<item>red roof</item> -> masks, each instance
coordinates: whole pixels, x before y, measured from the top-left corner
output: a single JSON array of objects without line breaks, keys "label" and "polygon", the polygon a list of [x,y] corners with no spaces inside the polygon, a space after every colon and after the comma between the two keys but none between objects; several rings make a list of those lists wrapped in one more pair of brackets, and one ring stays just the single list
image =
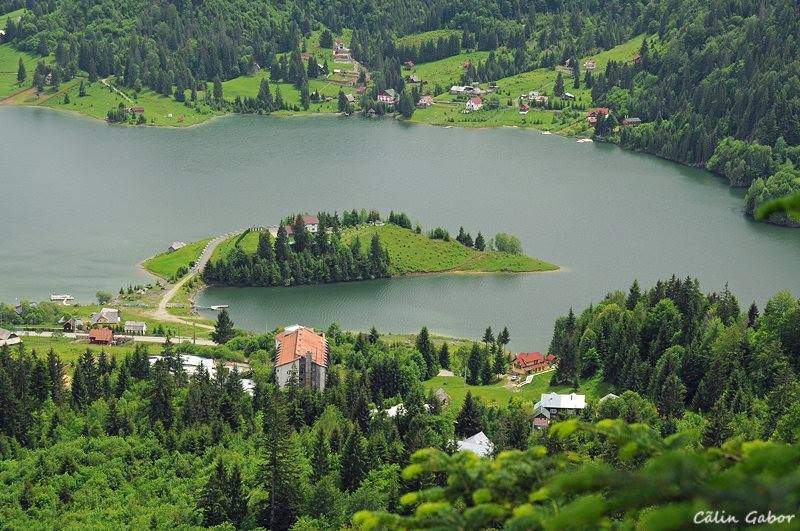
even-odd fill
[{"label": "red roof", "polygon": [[600,107],[602,108],[595,108],[591,109],[588,111],[588,115],[591,116],[608,115],[610,111],[608,108]]},{"label": "red roof", "polygon": [[317,334],[313,329],[304,327],[297,327],[290,330],[285,330],[275,336],[277,352],[276,353],[276,366],[280,366],[294,361],[310,352],[314,363],[323,366],[327,366],[327,346],[324,334]]},{"label": "red roof", "polygon": [[551,354],[545,356],[540,352],[528,352],[518,354],[515,361],[516,365],[522,368],[529,368],[549,364],[555,360],[555,356]]},{"label": "red roof", "polygon": [[317,216],[313,215],[303,215],[302,218],[305,225],[317,225],[319,224],[319,220]]},{"label": "red roof", "polygon": [[100,328],[91,330],[89,336],[91,341],[98,342],[108,342],[110,343],[113,339],[113,333],[111,329],[105,328]]},{"label": "red roof", "polygon": [[468,103],[477,104],[477,105],[482,104],[482,99],[479,97],[472,97],[468,102]]}]

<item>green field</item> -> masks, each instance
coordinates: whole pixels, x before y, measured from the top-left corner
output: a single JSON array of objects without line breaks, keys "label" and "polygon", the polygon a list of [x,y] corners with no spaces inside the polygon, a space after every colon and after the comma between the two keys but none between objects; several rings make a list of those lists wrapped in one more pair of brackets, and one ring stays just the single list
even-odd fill
[{"label": "green field", "polygon": [[489,53],[485,51],[476,51],[461,54],[435,61],[416,65],[412,71],[424,81],[426,80],[431,90],[436,85],[449,89],[450,86],[460,84],[461,80],[461,75],[464,69],[463,66],[466,61],[471,61],[474,63],[485,60]]},{"label": "green field", "polygon": [[[498,80],[492,94],[483,98],[498,97],[501,108],[491,110],[484,108],[476,112],[464,113],[464,102],[446,92],[436,97],[434,105],[426,109],[418,109],[411,118],[412,122],[440,125],[453,125],[463,127],[490,127],[505,126],[528,127],[555,132],[566,135],[576,135],[590,130],[585,120],[585,111],[574,111],[570,114],[561,111],[532,108],[526,115],[519,114],[518,99],[520,95],[534,90],[551,97],[558,73],[554,68],[543,68]],[[598,63],[595,72],[603,71],[608,61],[630,61],[638,51],[645,36],[640,35],[616,47],[581,59],[581,66],[590,57]],[[583,83],[582,76],[580,88],[574,88],[572,78],[564,75],[565,89],[576,97],[576,103],[583,108],[592,107],[591,91]],[[454,61],[459,55],[451,58],[415,66],[415,70],[422,79],[427,79],[420,71],[424,72],[433,65],[448,64],[447,68],[455,69],[451,84],[458,83],[463,61]],[[481,84],[482,88],[487,89],[489,84]],[[446,84],[438,83],[446,88]]]},{"label": "green field", "polygon": [[[147,89],[136,95],[132,91],[118,87],[128,98],[124,97],[99,81],[92,83],[85,82],[86,97],[79,97],[80,79],[75,79],[63,85],[57,95],[51,98],[44,104],[48,107],[76,112],[99,119],[105,119],[108,111],[121,103],[127,107],[143,107],[148,124],[167,126],[191,126],[206,121],[219,113],[200,103],[197,108],[189,107],[183,103],[177,102],[174,98],[161,96]],[[64,103],[63,97],[64,91],[69,93],[70,103]],[[202,101],[202,92],[198,96],[198,102]],[[108,83],[113,85],[113,79],[109,79]]]},{"label": "green field", "polygon": [[21,8],[16,10],[0,15],[0,26],[4,28],[7,20],[12,18],[16,22],[27,10],[27,8]]},{"label": "green field", "polygon": [[415,46],[419,47],[423,42],[432,41],[435,43],[440,37],[448,38],[454,35],[461,35],[460,30],[448,29],[438,29],[404,36],[396,39],[395,42],[397,46]]},{"label": "green field", "polygon": [[[29,86],[36,66],[37,58],[26,52],[18,51],[9,44],[0,45],[0,99],[4,98],[12,94]],[[27,77],[26,81],[21,85],[17,82],[18,63],[21,56],[26,69]],[[0,17],[0,26],[4,26],[5,17]]]},{"label": "green field", "polygon": [[[493,385],[481,386],[465,385],[464,379],[458,376],[448,377],[438,376],[424,382],[426,390],[442,388],[450,397],[449,409],[458,411],[468,390],[475,396],[479,396],[484,403],[500,405],[506,405],[511,397],[517,397],[532,405],[540,399],[542,393],[548,392],[569,393],[573,390],[565,386],[550,387],[549,382],[554,372],[546,372],[535,375],[531,383],[519,387],[511,388],[504,386],[505,380]],[[587,400],[596,400],[611,391],[611,386],[596,377],[579,385],[578,393],[586,395]]]},{"label": "green field", "polygon": [[[115,346],[111,345],[107,346],[91,345],[85,342],[76,342],[75,340],[66,338],[28,337],[22,337],[22,342],[28,351],[35,350],[40,358],[46,358],[47,354],[51,348],[58,354],[63,362],[68,364],[76,361],[89,347],[96,355],[103,351],[110,355],[116,356],[120,362],[125,354],[132,352],[134,347],[130,344],[123,346]],[[161,345],[153,344],[148,347],[153,354],[161,351]]]},{"label": "green field", "polygon": [[150,272],[158,276],[168,280],[174,277],[178,269],[182,266],[189,268],[191,263],[197,260],[200,256],[207,243],[211,240],[211,237],[188,244],[174,252],[163,252],[143,262],[142,265]]},{"label": "green field", "polygon": [[391,224],[379,226],[363,225],[343,231],[342,240],[349,244],[358,236],[366,253],[373,234],[378,234],[382,244],[389,253],[391,271],[395,274],[449,272],[528,272],[554,270],[558,266],[527,256],[496,252],[483,252],[468,248],[455,241],[445,242],[441,240],[433,240],[422,234]]},{"label": "green field", "polygon": [[[338,94],[341,89],[346,93],[354,93],[354,89],[321,79],[309,79],[309,93],[316,91],[324,98],[330,98],[330,101],[312,102],[308,111],[280,111],[272,114],[281,115],[290,115],[298,112],[309,113],[333,113],[338,112]],[[259,91],[261,81],[265,78],[269,79],[269,73],[262,69],[259,73],[247,76],[242,76],[223,82],[223,94],[225,99],[232,102],[237,96],[242,98],[249,97],[256,97]],[[300,92],[293,84],[280,82],[278,83],[270,82],[270,89],[274,98],[278,86],[283,99],[289,107],[300,107]],[[331,62],[328,67],[333,69],[335,64]],[[345,67],[352,68],[352,64]]]}]

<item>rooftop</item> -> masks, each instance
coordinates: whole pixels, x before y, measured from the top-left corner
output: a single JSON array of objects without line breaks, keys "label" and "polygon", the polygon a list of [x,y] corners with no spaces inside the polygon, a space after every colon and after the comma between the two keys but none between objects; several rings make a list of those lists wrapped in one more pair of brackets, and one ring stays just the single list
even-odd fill
[{"label": "rooftop", "polygon": [[317,334],[313,329],[299,325],[294,325],[283,329],[285,330],[275,336],[276,344],[276,366],[280,366],[294,361],[304,356],[310,351],[313,361],[318,365],[327,366],[327,349],[324,334]]}]

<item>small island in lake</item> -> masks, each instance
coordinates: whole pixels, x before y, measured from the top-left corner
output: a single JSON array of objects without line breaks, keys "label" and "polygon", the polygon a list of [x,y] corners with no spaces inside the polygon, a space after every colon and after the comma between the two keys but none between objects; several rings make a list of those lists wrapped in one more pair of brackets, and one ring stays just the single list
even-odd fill
[{"label": "small island in lake", "polygon": [[558,270],[558,266],[523,254],[520,241],[514,236],[502,232],[487,240],[479,231],[474,238],[462,228],[454,238],[441,226],[424,233],[419,225],[413,227],[407,214],[391,212],[385,222],[377,211],[353,210],[342,214],[321,212],[316,215],[301,214],[289,216],[276,226],[253,227],[229,236],[202,240],[158,255],[144,262],[143,266],[152,273],[171,280],[176,280],[186,275],[192,267],[202,271],[202,281],[211,285],[244,286],[284,286],[354,281],[413,274],[436,273],[520,273]]}]

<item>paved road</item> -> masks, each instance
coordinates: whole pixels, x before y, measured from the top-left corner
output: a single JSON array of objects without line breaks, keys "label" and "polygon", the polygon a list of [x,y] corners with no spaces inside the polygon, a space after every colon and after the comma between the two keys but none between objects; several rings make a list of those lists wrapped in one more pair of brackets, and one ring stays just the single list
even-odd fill
[{"label": "paved road", "polygon": [[213,330],[212,326],[207,325],[186,320],[174,315],[170,314],[167,309],[168,303],[187,282],[202,270],[210,259],[217,246],[223,241],[227,239],[235,233],[230,233],[218,236],[208,243],[199,257],[190,273],[185,276],[164,293],[157,308],[152,314],[153,318],[158,320],[193,325],[208,330]]},{"label": "paved road", "polygon": [[[166,342],[166,338],[160,336],[120,335],[115,335],[116,338],[126,339],[130,339],[135,342],[162,344]],[[176,336],[169,339],[173,343],[190,343],[194,342],[198,345],[207,346],[213,346],[217,344],[212,341],[207,339],[198,338],[194,341],[193,338]],[[46,331],[42,332],[26,331],[19,331],[18,336],[45,337],[53,337],[53,332]],[[60,336],[70,339],[88,339],[88,334],[82,333],[64,333]]]}]

